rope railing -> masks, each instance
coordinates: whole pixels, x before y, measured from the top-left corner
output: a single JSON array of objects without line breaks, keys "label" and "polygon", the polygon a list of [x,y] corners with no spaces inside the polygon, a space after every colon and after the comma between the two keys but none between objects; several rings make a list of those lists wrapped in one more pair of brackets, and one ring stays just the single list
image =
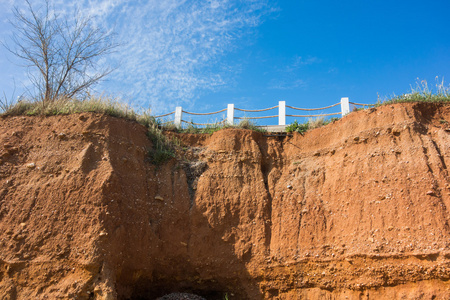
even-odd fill
[{"label": "rope railing", "polygon": [[362,106],[370,106],[368,107],[372,106],[376,106],[376,104],[366,104],[351,102],[349,102],[350,104]]},{"label": "rope railing", "polygon": [[341,112],[336,112],[338,113],[321,114],[309,115],[286,115],[286,117],[322,117],[326,116],[341,115]]},{"label": "rope railing", "polygon": [[[366,107],[372,107],[376,104],[366,104],[354,102],[350,102],[348,97],[343,97],[339,103],[319,108],[302,108],[286,105],[286,101],[279,101],[278,105],[272,107],[261,109],[249,109],[237,108],[232,104],[228,104],[227,108],[219,110],[214,112],[202,113],[191,112],[185,111],[178,105],[174,111],[166,114],[155,116],[155,118],[162,118],[174,114],[174,119],[170,123],[174,124],[178,128],[182,127],[182,123],[198,126],[214,126],[220,124],[226,124],[231,125],[235,124],[235,120],[243,120],[247,119],[252,120],[256,120],[278,118],[278,126],[286,126],[286,117],[302,118],[321,117],[335,116],[340,115],[344,116],[350,112],[350,104]],[[206,116],[218,114],[226,111],[226,119],[219,122],[209,123],[201,123],[189,122],[182,119],[183,113],[185,114],[199,116]],[[249,113],[256,113],[268,111],[274,109],[278,109],[278,114],[274,115],[264,116],[241,116],[235,116],[235,112],[237,111]],[[286,108],[301,111],[316,111],[316,114],[307,115],[287,114]],[[340,111],[331,113],[320,113],[321,110],[329,109],[340,105]],[[335,112],[338,109],[334,109]]]},{"label": "rope railing", "polygon": [[274,118],[278,117],[278,115],[274,115],[272,116],[268,116],[252,117],[234,117],[234,119],[261,119]]},{"label": "rope railing", "polygon": [[215,112],[207,113],[197,113],[189,112],[182,110],[182,112],[187,114],[194,115],[211,115],[220,113],[225,111],[228,109],[223,109]]},{"label": "rope railing", "polygon": [[286,107],[297,110],[306,111],[310,111],[321,110],[331,108],[339,105],[342,103],[337,103],[326,107],[318,108],[299,108],[287,105],[286,106]]},{"label": "rope railing", "polygon": [[247,109],[235,108],[234,109],[239,111],[248,112],[261,112],[270,110],[280,107],[278,106],[279,105],[268,108],[264,109],[251,110]]},{"label": "rope railing", "polygon": [[155,118],[159,118],[171,115],[175,113],[175,111],[165,114],[156,116],[153,117]]}]

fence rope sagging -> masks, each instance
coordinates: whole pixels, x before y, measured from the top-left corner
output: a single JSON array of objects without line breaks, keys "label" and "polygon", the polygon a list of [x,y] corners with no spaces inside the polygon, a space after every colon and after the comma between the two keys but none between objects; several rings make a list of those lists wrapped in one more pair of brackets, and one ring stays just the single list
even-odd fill
[{"label": "fence rope sagging", "polygon": [[189,112],[182,110],[182,112],[187,114],[194,115],[211,115],[220,113],[225,111],[228,109],[223,109],[215,112],[207,113],[197,113]]},{"label": "fence rope sagging", "polygon": [[181,122],[192,125],[199,126],[212,126],[221,124],[225,123],[226,120],[223,120],[219,122],[215,123],[195,123],[191,121],[192,122],[184,121],[186,120],[181,120]]},{"label": "fence rope sagging", "polygon": [[171,115],[175,113],[175,111],[165,114],[156,116],[153,117],[155,118],[159,118]]},{"label": "fence rope sagging", "polygon": [[263,109],[251,110],[247,109],[233,108],[236,110],[246,112],[261,112],[271,110],[279,107],[279,105],[275,106],[269,108]]},{"label": "fence rope sagging", "polygon": [[368,106],[368,107],[372,106],[376,106],[376,104],[366,104],[351,102],[349,102],[350,104],[362,106]]},{"label": "fence rope sagging", "polygon": [[[350,112],[350,104],[366,107],[370,107],[377,106],[374,104],[367,104],[352,102],[350,102],[348,97],[342,97],[339,103],[324,107],[318,108],[302,108],[286,105],[286,101],[279,101],[277,106],[261,109],[251,109],[235,108],[235,104],[228,104],[226,108],[218,111],[206,113],[199,113],[184,111],[180,105],[176,107],[175,111],[154,117],[159,118],[168,116],[174,114],[174,119],[170,122],[180,129],[183,123],[199,126],[214,126],[220,124],[234,125],[234,120],[242,120],[249,119],[254,120],[263,119],[278,118],[278,126],[286,126],[286,117],[305,118],[335,116],[340,115],[344,116]],[[186,114],[200,116],[207,116],[221,113],[226,111],[226,118],[219,122],[209,123],[198,123],[186,121],[182,119],[183,113]],[[300,111],[314,111],[319,112],[323,110],[332,108],[340,105],[340,112],[328,113],[319,113],[308,115],[287,114],[286,109],[287,108]],[[278,108],[278,115],[262,116],[257,116],[253,117],[249,116],[235,116],[235,111],[238,111],[252,113],[263,112],[275,109]]]},{"label": "fence rope sagging", "polygon": [[274,118],[278,117],[278,115],[271,115],[273,116],[268,116],[252,117],[236,117],[233,119],[259,119]]},{"label": "fence rope sagging", "polygon": [[339,105],[341,104],[340,102],[326,107],[318,108],[299,108],[287,105],[286,106],[286,107],[297,110],[306,111],[310,111],[321,110],[331,108]]},{"label": "fence rope sagging", "polygon": [[326,116],[341,115],[341,112],[336,112],[338,113],[321,114],[311,115],[285,115],[288,117],[306,117],[304,118],[311,117],[322,117]]}]

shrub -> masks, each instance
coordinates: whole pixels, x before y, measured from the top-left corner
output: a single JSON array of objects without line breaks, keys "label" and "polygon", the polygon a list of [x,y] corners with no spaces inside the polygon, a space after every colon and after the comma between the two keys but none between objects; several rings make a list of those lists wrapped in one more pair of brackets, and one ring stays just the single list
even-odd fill
[{"label": "shrub", "polygon": [[309,123],[307,122],[302,124],[295,120],[292,124],[288,125],[285,130],[289,133],[293,132],[297,132],[302,134],[306,132],[309,128]]}]

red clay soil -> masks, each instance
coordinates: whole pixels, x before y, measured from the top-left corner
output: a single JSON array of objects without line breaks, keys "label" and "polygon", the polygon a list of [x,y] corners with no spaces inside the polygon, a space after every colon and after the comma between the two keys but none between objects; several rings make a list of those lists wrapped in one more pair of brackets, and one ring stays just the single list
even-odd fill
[{"label": "red clay soil", "polygon": [[152,146],[143,127],[133,122],[97,114],[44,117],[2,117],[0,121],[0,299],[154,299],[170,293],[192,293],[210,299],[450,299],[450,187],[447,166],[450,161],[450,106],[435,104],[399,104],[355,112],[327,126],[290,137],[268,137],[261,133],[246,130],[226,129],[210,135],[175,135],[184,146],[176,158],[161,166],[155,166],[149,161],[147,153]]}]

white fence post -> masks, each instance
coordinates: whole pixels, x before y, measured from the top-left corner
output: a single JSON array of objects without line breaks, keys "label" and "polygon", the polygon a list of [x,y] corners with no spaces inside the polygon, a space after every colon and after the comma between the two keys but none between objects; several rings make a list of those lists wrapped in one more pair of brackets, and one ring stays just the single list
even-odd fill
[{"label": "white fence post", "polygon": [[350,112],[349,99],[348,97],[345,97],[341,98],[341,109],[342,117],[343,117]]},{"label": "white fence post", "polygon": [[182,116],[182,107],[178,106],[177,105],[175,112],[175,114],[174,123],[177,128],[181,128]]},{"label": "white fence post", "polygon": [[279,117],[278,115],[279,120],[278,125],[286,125],[286,105],[285,101],[279,101]]},{"label": "white fence post", "polygon": [[227,111],[227,125],[233,126],[234,124],[234,104],[228,104]]}]

